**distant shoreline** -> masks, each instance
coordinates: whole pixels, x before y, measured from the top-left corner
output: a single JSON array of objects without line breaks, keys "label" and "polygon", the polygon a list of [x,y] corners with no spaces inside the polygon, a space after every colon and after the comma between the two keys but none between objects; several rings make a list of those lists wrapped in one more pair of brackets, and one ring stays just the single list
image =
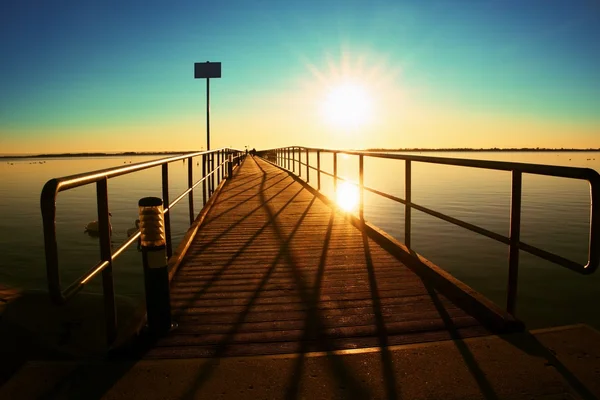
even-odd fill
[{"label": "distant shoreline", "polygon": [[32,158],[65,158],[88,157],[98,157],[131,156],[141,156],[164,155],[177,155],[191,153],[200,151],[174,151],[172,152],[127,152],[107,153],[101,152],[69,153],[47,154],[25,155],[0,155],[0,159]]},{"label": "distant shoreline", "polygon": [[600,152],[600,148],[578,149],[580,148],[478,148],[480,149],[472,148],[438,148],[434,149],[426,148],[409,148],[401,149],[371,148],[364,151],[383,151],[406,152]]},{"label": "distant shoreline", "polygon": [[[391,152],[600,152],[600,148],[591,148],[587,149],[575,148],[484,148],[399,148],[392,149],[388,148],[370,148],[363,150],[348,150],[351,151]],[[0,159],[14,159],[37,158],[62,158],[95,157],[136,156],[164,156],[185,154],[198,151],[170,151],[168,152],[119,152],[115,153],[95,152],[69,153],[47,154],[25,155],[0,155]]]}]

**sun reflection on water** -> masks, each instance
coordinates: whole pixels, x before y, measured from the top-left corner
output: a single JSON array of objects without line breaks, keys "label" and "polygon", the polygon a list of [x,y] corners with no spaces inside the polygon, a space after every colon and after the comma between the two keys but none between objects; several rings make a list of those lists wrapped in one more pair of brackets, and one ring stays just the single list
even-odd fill
[{"label": "sun reflection on water", "polygon": [[346,211],[352,211],[356,209],[359,201],[359,191],[357,186],[348,182],[343,182],[337,186],[336,201],[339,207]]}]

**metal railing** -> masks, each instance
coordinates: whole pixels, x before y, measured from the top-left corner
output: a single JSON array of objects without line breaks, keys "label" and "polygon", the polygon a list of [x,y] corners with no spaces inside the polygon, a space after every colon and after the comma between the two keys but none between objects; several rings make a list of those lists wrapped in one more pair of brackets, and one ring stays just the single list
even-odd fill
[{"label": "metal railing", "polygon": [[[213,151],[197,152],[129,165],[124,167],[117,167],[48,180],[43,188],[40,201],[43,221],[46,267],[49,293],[53,301],[58,304],[65,303],[101,272],[102,278],[107,337],[109,345],[116,337],[117,329],[112,262],[132,244],[136,242],[140,236],[139,230],[115,250],[111,248],[108,196],[108,179],[160,166],[162,170],[162,194],[164,206],[164,216],[167,257],[172,257],[170,210],[188,194],[189,219],[190,225],[195,221],[193,190],[202,183],[203,206],[224,177],[230,163],[238,165],[244,155],[241,151],[228,148],[222,148]],[[101,260],[86,273],[62,291],[60,280],[56,228],[56,202],[58,193],[93,183],[96,183],[96,195],[99,231],[100,253]],[[168,168],[170,163],[188,159],[188,189],[171,202],[169,200],[169,181]],[[195,182],[193,180],[193,158],[202,156],[202,177]]]},{"label": "metal railing", "polygon": [[[509,267],[506,311],[514,315],[516,308],[517,287],[520,250],[575,271],[582,274],[591,274],[597,269],[600,259],[600,175],[594,169],[507,162],[449,158],[387,153],[356,151],[347,151],[300,147],[285,147],[263,151],[258,153],[291,172],[296,173],[297,166],[297,176],[302,177],[302,166],[306,167],[306,181],[309,182],[310,169],[317,171],[317,190],[321,190],[321,174],[332,177],[334,194],[337,190],[337,180],[349,181],[338,175],[337,154],[357,155],[359,159],[359,218],[364,219],[364,190],[405,205],[404,230],[406,248],[411,249],[411,210],[414,209],[508,245],[509,249],[508,263]],[[512,173],[510,220],[509,236],[505,236],[473,224],[452,217],[412,202],[411,195],[412,178],[411,165],[415,162],[438,164],[495,170],[508,171]],[[520,241],[522,185],[522,174],[529,174],[568,178],[588,181],[590,185],[590,220],[588,262],[584,265],[529,244]],[[402,198],[368,187],[364,185],[364,157],[398,160],[405,161],[405,196]],[[333,174],[321,170],[321,153],[333,153]],[[316,153],[316,167],[310,165],[309,152]],[[305,162],[301,162],[304,153]]]}]

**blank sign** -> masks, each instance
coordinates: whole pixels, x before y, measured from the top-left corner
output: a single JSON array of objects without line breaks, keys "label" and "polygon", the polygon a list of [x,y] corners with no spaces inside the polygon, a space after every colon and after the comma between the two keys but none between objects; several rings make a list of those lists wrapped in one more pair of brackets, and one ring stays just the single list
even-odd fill
[{"label": "blank sign", "polygon": [[221,62],[206,62],[202,63],[194,63],[194,70],[195,78],[221,78]]}]

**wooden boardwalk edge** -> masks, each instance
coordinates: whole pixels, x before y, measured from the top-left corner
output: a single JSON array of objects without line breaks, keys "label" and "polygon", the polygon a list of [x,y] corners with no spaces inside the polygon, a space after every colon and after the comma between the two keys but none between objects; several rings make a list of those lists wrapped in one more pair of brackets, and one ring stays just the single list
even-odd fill
[{"label": "wooden boardwalk edge", "polygon": [[[423,279],[432,282],[436,288],[445,296],[468,313],[475,317],[493,331],[499,333],[522,332],[525,328],[524,323],[463,282],[453,276],[423,256],[408,248],[402,243],[378,227],[353,215],[348,213],[346,217],[355,227],[363,231],[378,244]],[[261,159],[283,171],[331,208],[337,208],[335,202],[291,172],[267,159]]]},{"label": "wooden boardwalk edge", "polygon": [[[227,178],[222,180],[213,193],[192,224],[186,232],[181,242],[177,247],[167,265],[169,282],[171,282],[183,260],[192,242],[198,231],[222,190],[224,186],[230,178]],[[122,351],[134,346],[134,342],[141,334],[147,322],[146,307],[145,297],[141,297],[139,306],[133,314],[138,321],[131,325],[129,329],[121,335],[124,338],[118,343],[109,349],[110,352],[119,353]],[[245,160],[238,166],[234,166],[233,171],[234,177]]]},{"label": "wooden boardwalk edge", "polygon": [[[215,190],[212,196],[208,200],[206,204],[202,209],[184,236],[184,237],[168,262],[169,282],[172,280],[178,269],[185,257],[189,247],[208,214],[217,200],[224,186],[231,178],[228,177],[222,180]],[[241,166],[245,161],[245,158],[240,165],[233,168],[233,176],[235,176],[239,170]]]}]

